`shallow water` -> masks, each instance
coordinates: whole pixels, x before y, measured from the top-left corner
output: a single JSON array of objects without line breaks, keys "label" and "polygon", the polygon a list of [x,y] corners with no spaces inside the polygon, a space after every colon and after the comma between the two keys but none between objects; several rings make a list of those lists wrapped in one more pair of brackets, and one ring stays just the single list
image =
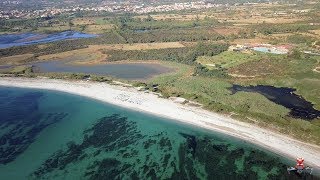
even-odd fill
[{"label": "shallow water", "polygon": [[0,48],[7,48],[15,46],[19,46],[36,44],[52,42],[62,40],[70,39],[89,38],[97,37],[98,36],[93,34],[89,34],[73,31],[66,31],[64,32],[48,34],[25,33],[21,34],[8,34],[0,35]]},{"label": "shallow water", "polygon": [[291,116],[296,118],[300,118],[306,120],[311,120],[320,117],[320,111],[316,109],[314,109],[313,104],[307,101],[302,97],[297,95],[294,93],[295,89],[289,88],[279,88],[271,86],[257,85],[259,86],[246,86],[234,85],[231,89],[233,93],[235,93],[239,91],[252,92],[256,92],[261,94],[270,100],[291,110],[290,115]]},{"label": "shallow water", "polygon": [[287,52],[278,50],[273,48],[265,47],[254,47],[253,50],[266,53],[279,54],[287,54]]},{"label": "shallow water", "polygon": [[151,115],[129,110],[78,96],[50,91],[0,87],[0,179],[128,179],[259,179],[284,179],[296,177],[287,175],[286,166],[295,165],[292,161],[261,149],[244,141],[227,136]]},{"label": "shallow water", "polygon": [[7,69],[12,67],[9,65],[2,65],[1,67],[0,65],[0,69]]},{"label": "shallow water", "polygon": [[112,76],[118,78],[130,80],[136,80],[147,79],[153,76],[158,75],[174,71],[170,68],[163,66],[159,64],[147,63],[129,63],[113,64],[91,65],[74,65],[66,64],[65,61],[50,61],[48,62],[33,63],[34,66],[40,68],[40,72],[60,72],[79,73],[94,74],[101,75],[105,75]]}]

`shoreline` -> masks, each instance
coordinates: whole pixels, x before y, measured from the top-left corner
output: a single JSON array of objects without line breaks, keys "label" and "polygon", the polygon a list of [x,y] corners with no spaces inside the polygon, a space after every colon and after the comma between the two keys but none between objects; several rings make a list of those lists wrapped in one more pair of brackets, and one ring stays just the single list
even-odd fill
[{"label": "shoreline", "polygon": [[81,81],[58,80],[45,78],[14,78],[10,77],[6,78],[0,77],[0,86],[38,89],[53,90],[83,96],[107,103],[137,111],[144,112],[150,114],[167,118],[210,130],[225,134],[244,140],[280,155],[285,156],[294,160],[298,157],[304,157],[306,165],[309,165],[316,169],[320,169],[320,146],[305,143],[291,138],[285,135],[273,132],[259,127],[255,125],[235,120],[229,117],[205,110],[199,107],[188,106],[177,103],[169,99],[159,98],[156,94],[139,91],[133,87],[125,87],[117,85],[112,85],[104,83]]}]

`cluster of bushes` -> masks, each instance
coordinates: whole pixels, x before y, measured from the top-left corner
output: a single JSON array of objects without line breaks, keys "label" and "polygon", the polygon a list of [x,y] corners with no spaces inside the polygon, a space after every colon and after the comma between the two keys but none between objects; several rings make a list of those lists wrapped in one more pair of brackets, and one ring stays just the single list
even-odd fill
[{"label": "cluster of bushes", "polygon": [[264,23],[257,25],[253,26],[253,29],[257,32],[262,34],[267,35],[278,33],[291,33],[302,32],[306,32],[306,31],[320,28],[319,26],[311,26],[308,24],[296,24],[298,23],[290,24],[273,24]]},{"label": "cluster of bushes", "polygon": [[236,34],[232,34],[226,37],[226,39],[233,40],[240,38],[245,39],[251,38],[255,38],[256,36],[254,32],[255,31],[249,30],[242,30],[240,31]]},{"label": "cluster of bushes", "polygon": [[22,66],[17,66],[4,69],[3,68],[0,72],[2,74],[6,74],[21,75],[25,74],[26,75],[32,74],[34,72],[33,70],[33,66],[29,65],[20,65]]},{"label": "cluster of bushes", "polygon": [[72,40],[73,42],[74,43],[86,45],[90,45],[105,44],[120,44],[127,43],[126,39],[120,35],[118,31],[113,29],[107,31],[95,38],[88,38],[78,39]]},{"label": "cluster of bushes", "polygon": [[119,34],[125,39],[127,43],[143,43],[162,42],[166,42],[185,41],[189,42],[204,41],[210,40],[214,41],[221,40],[225,39],[225,37],[213,31],[206,28],[191,28],[187,29],[171,29],[173,30],[167,29],[151,30],[142,32],[138,32],[130,30],[125,30],[119,31]]},{"label": "cluster of bushes", "polygon": [[199,64],[195,67],[194,71],[194,75],[196,75],[208,77],[212,77],[225,78],[229,77],[229,76],[226,71],[226,69],[219,67],[221,68],[215,69],[208,69],[207,67],[203,66],[200,64]]},{"label": "cluster of bushes", "polygon": [[38,29],[39,25],[39,22],[43,20],[44,19],[38,18],[34,18],[30,19],[16,19],[4,20],[0,20],[0,31],[3,31],[18,32],[25,29],[29,29],[34,30]]},{"label": "cluster of bushes", "polygon": [[156,49],[143,51],[137,50],[132,51],[128,50],[129,51],[117,50],[108,51],[104,52],[111,56],[107,59],[111,61],[128,60],[132,59],[137,60],[157,60],[172,61],[187,64],[195,64],[197,57],[202,56],[213,56],[221,53],[222,52],[227,50],[228,46],[228,44],[210,44],[200,43],[195,47],[174,48],[162,49]]},{"label": "cluster of bushes", "polygon": [[78,73],[46,73],[43,75],[47,76],[52,79],[61,79],[78,80],[89,80],[99,82],[108,82],[112,81],[112,78],[103,76],[92,75],[88,74]]},{"label": "cluster of bushes", "polygon": [[314,38],[309,36],[298,34],[294,34],[296,35],[291,35],[287,37],[287,42],[295,44],[303,44],[312,45],[313,41],[314,43]]},{"label": "cluster of bushes", "polygon": [[116,24],[120,30],[146,30],[167,29],[174,29],[189,28],[201,26],[213,26],[219,24],[220,24],[218,20],[212,18],[206,17],[203,19],[198,18],[200,17],[196,17],[195,19],[187,21],[181,21],[169,19],[161,20],[157,20],[153,19],[149,14],[146,18],[134,18],[127,14],[126,15],[112,19],[111,18],[112,23]]},{"label": "cluster of bushes", "polygon": [[134,18],[129,15],[126,15],[109,20],[117,26],[116,30],[119,35],[125,39],[126,43],[142,43],[161,42],[184,41],[190,41],[213,40],[220,40],[225,38],[212,30],[212,27],[220,23],[216,20],[208,17],[201,20],[198,18],[188,21],[164,20],[154,20],[150,15],[146,18],[142,19],[138,18]]},{"label": "cluster of bushes", "polygon": [[166,49],[155,49],[143,51],[137,50],[129,51],[131,50],[126,51],[120,50],[105,51],[108,55],[112,55],[107,59],[110,61],[129,60],[129,59],[140,60],[163,60],[168,61],[183,62],[185,54],[186,54],[192,49],[190,48],[170,48]]},{"label": "cluster of bushes", "polygon": [[0,55],[1,57],[5,57],[10,56],[23,54],[30,53],[35,54],[35,56],[45,55],[49,54],[53,54],[62,52],[74,50],[78,49],[87,48],[88,46],[82,43],[77,43],[71,40],[67,40],[65,41],[61,41],[48,44],[48,45],[41,48],[37,45],[22,46],[18,46],[4,49],[0,49]]},{"label": "cluster of bushes", "polygon": [[92,81],[101,82],[108,82],[112,81],[112,79],[107,77],[101,76],[99,76],[91,75],[90,78]]}]

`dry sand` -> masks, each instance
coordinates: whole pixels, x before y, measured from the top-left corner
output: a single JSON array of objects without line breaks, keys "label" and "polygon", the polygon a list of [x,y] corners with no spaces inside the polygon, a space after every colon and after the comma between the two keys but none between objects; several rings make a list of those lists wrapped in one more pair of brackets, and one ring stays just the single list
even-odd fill
[{"label": "dry sand", "polygon": [[180,104],[168,99],[159,98],[157,95],[140,91],[132,87],[126,87],[94,82],[57,80],[42,78],[31,79],[25,78],[0,78],[0,86],[5,86],[42,89],[55,90],[88,97],[112,104],[169,118],[175,120],[190,124],[237,137],[263,147],[278,154],[292,158],[300,157],[304,157],[307,165],[311,165],[315,168],[320,169],[320,147],[295,140],[289,137],[260,128],[254,125],[234,120],[228,117],[204,110],[199,107],[194,107]]}]

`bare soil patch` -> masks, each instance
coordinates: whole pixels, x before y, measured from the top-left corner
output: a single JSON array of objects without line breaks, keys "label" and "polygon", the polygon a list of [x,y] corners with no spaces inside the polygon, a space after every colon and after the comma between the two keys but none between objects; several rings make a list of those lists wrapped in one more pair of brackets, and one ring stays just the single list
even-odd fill
[{"label": "bare soil patch", "polygon": [[85,32],[88,33],[100,34],[106,31],[107,30],[109,30],[113,28],[113,25],[111,24],[106,24],[102,25],[87,25],[85,29]]},{"label": "bare soil patch", "polygon": [[247,39],[236,39],[231,43],[238,44],[251,44],[260,43],[258,44],[268,43],[269,41],[270,40],[259,37],[255,37],[257,38]]},{"label": "bare soil patch", "polygon": [[96,20],[96,18],[92,18],[86,17],[84,18],[75,18],[72,22],[76,25],[86,25],[95,24]]},{"label": "bare soil patch", "polygon": [[240,33],[238,32],[243,28],[228,27],[224,28],[216,28],[213,30],[219,34],[224,35],[228,35]]},{"label": "bare soil patch", "polygon": [[315,34],[320,36],[320,29],[316,29],[318,30],[309,30],[309,32],[312,32],[310,33]]},{"label": "bare soil patch", "polygon": [[100,50],[95,48],[89,47],[90,48],[86,48],[77,50],[70,51],[54,54],[45,55],[38,57],[38,60],[42,61],[57,60],[72,61],[72,63],[79,64],[98,64],[103,63],[106,61],[107,57],[107,55],[102,53]]},{"label": "bare soil patch", "polygon": [[303,20],[301,18],[297,18],[281,17],[271,18],[259,16],[251,16],[253,17],[239,18],[235,18],[231,19],[227,18],[222,18],[218,20],[221,20],[225,22],[228,22],[240,24],[248,24],[265,23],[263,22],[268,23],[278,24],[281,23],[292,23]]},{"label": "bare soil patch", "polygon": [[265,76],[273,74],[281,74],[285,68],[283,63],[278,63],[274,61],[276,60],[267,59],[263,59],[259,61],[253,61],[241,64],[240,65],[229,69],[228,72],[229,74],[233,74],[235,78],[236,77],[252,77]]},{"label": "bare soil patch", "polygon": [[97,49],[114,50],[144,50],[157,49],[176,48],[182,48],[186,46],[179,42],[165,42],[163,43],[144,43],[126,44],[122,44],[104,45],[93,45],[89,47],[92,48]]},{"label": "bare soil patch", "polygon": [[21,54],[23,55],[18,55],[6,57],[1,57],[0,60],[0,64],[5,65],[15,65],[23,63],[23,62],[29,58],[32,58],[33,56],[33,54]]},{"label": "bare soil patch", "polygon": [[103,64],[107,63],[108,54],[104,53],[107,50],[146,50],[153,49],[176,48],[180,48],[185,47],[184,45],[178,42],[169,42],[167,43],[145,43],[131,44],[133,45],[128,44],[124,44],[104,45],[91,45],[87,48],[70,51],[54,54],[45,55],[38,57],[38,60],[43,61],[53,60],[57,60],[72,61],[72,64],[84,65],[88,65]]},{"label": "bare soil patch", "polygon": [[[151,15],[152,18],[156,20],[173,20],[184,21],[188,21],[197,19],[197,18],[201,20],[205,18],[206,17],[210,17],[210,15],[202,14],[171,14],[160,14],[156,15]],[[136,16],[134,17],[139,18],[144,19],[148,17],[143,15],[142,15],[140,16]]]}]

